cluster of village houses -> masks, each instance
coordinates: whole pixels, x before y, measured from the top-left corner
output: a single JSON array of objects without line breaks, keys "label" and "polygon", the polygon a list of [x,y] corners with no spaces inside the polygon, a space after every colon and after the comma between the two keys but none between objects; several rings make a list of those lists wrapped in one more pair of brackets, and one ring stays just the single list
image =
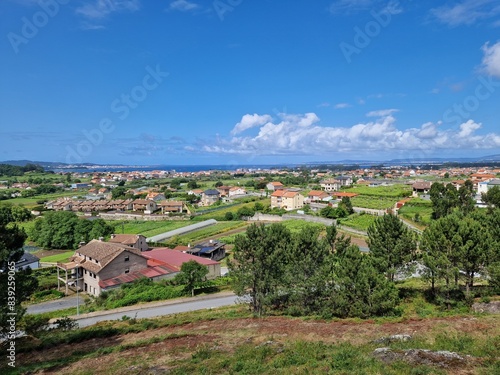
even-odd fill
[{"label": "cluster of village houses", "polygon": [[[104,212],[108,211],[129,212],[137,212],[147,214],[187,214],[191,213],[185,202],[166,199],[164,194],[140,188],[132,192],[136,194],[147,193],[146,198],[117,200],[97,198],[109,197],[110,191],[108,187],[91,188],[88,192],[87,200],[78,200],[65,198],[45,203],[47,209],[81,212]],[[317,202],[329,202],[334,199],[339,199],[345,196],[354,197],[356,193],[340,192],[343,188],[353,185],[354,178],[353,174],[331,178],[325,178],[320,181],[321,190],[312,190],[305,196],[301,193],[301,189],[295,188],[287,188],[280,182],[269,182],[266,186],[266,190],[270,193],[271,203],[271,208],[279,208],[289,211],[301,209],[305,204]],[[227,202],[235,198],[245,196],[248,192],[241,186],[221,186],[216,188],[206,190],[194,189],[187,192],[199,197],[199,206],[205,207],[210,206],[221,200]],[[500,185],[500,179],[496,178],[497,171],[479,170],[468,175],[473,184],[479,199],[481,194],[486,192],[490,187]],[[394,184],[395,170],[392,174],[385,174],[383,179],[372,179],[366,176],[357,179],[356,184],[373,187]],[[409,184],[412,184],[414,196],[419,195],[425,196],[429,192],[432,182],[421,180],[410,180]],[[421,172],[411,170],[400,173],[402,175],[412,177],[418,177]],[[450,182],[458,189],[466,182],[462,179]],[[74,188],[85,188],[88,184],[78,184]],[[464,173],[463,168],[454,172]],[[368,171],[364,171],[365,176]]]},{"label": "cluster of village houses", "polygon": [[[192,260],[204,265],[209,269],[208,279],[221,276],[221,267],[219,262],[225,255],[225,244],[213,240],[197,246],[179,246],[172,250],[165,248],[149,249],[144,236],[136,235],[115,234],[109,241],[93,240],[79,248],[69,262],[57,264],[59,287],[65,288],[66,292],[71,288],[86,292],[95,296],[126,283],[145,277],[155,280],[172,278],[179,273],[182,263]],[[320,182],[321,190],[310,190],[305,197],[299,189],[286,187],[278,181],[267,183],[266,190],[270,193],[271,207],[281,208],[287,210],[297,210],[309,203],[327,203],[333,200],[358,195],[350,192],[341,191],[343,187],[351,186],[355,178],[358,185],[375,186],[394,184],[397,173],[386,173],[383,179],[371,179],[368,175],[371,171],[363,171],[363,176],[356,176],[356,172],[332,178],[318,172],[319,177],[324,177]],[[47,209],[88,212],[99,211],[135,211],[150,214],[157,212],[164,213],[190,213],[185,202],[167,200],[161,192],[148,191],[145,198],[123,200],[99,199],[101,194],[109,194],[109,189],[114,188],[110,182],[107,186],[88,191],[90,195],[95,194],[94,199],[79,200],[63,199],[47,203]],[[221,200],[246,195],[246,190],[240,187],[221,186],[217,188],[205,190],[196,189],[188,192],[200,196],[200,206],[209,206]],[[479,196],[495,186],[500,186],[500,179],[496,178],[500,170],[479,169],[466,174],[467,178],[472,181],[475,190]],[[413,179],[410,183],[413,188],[413,195],[425,197],[429,192],[433,182]],[[18,265],[19,269],[27,267],[38,268],[38,259],[26,252]],[[427,174],[435,174],[444,178],[444,174],[464,176],[464,168],[453,171],[427,171]],[[400,174],[418,178],[422,171],[405,171]],[[466,182],[463,178],[450,182],[458,189]],[[143,194],[146,189],[139,189],[135,192]],[[86,186],[74,186],[74,188],[85,188]]]}]

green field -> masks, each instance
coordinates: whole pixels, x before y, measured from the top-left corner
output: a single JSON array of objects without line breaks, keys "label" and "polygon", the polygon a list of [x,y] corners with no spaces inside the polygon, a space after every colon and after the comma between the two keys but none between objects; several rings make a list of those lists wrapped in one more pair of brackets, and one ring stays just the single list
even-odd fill
[{"label": "green field", "polygon": [[41,262],[45,262],[52,263],[60,262],[62,263],[66,262],[70,259],[69,258],[73,256],[75,252],[73,251],[68,251],[63,253],[49,256],[40,259]]},{"label": "green field", "polygon": [[21,197],[0,201],[0,205],[3,203],[9,203],[17,205],[22,205],[28,208],[32,208],[39,205],[37,201],[45,200],[49,201],[50,200],[56,200],[57,198],[78,196],[86,194],[86,192],[80,191],[65,191],[67,192],[53,193],[55,194],[38,195],[34,197],[30,197],[26,198]]},{"label": "green field", "polygon": [[[286,220],[279,223],[285,226],[289,230],[293,233],[298,233],[302,230],[306,228],[324,230],[326,226],[323,224],[317,223],[313,223],[300,220]],[[246,232],[240,232],[242,233],[233,234],[226,236],[220,238],[221,241],[227,244],[234,244],[235,237],[240,234],[244,234]]]},{"label": "green field", "polygon": [[385,210],[386,209],[393,208],[395,204],[400,199],[380,196],[379,197],[375,196],[357,196],[352,198],[351,197],[351,202],[354,207],[359,207],[371,209]]},{"label": "green field", "polygon": [[293,233],[298,233],[304,229],[317,229],[321,231],[325,229],[327,227],[323,224],[319,223],[308,222],[301,220],[286,220],[280,223]]},{"label": "green field", "polygon": [[343,219],[338,219],[338,223],[344,226],[352,228],[358,230],[366,232],[369,226],[373,224],[377,217],[377,216],[362,213],[360,214],[355,214]]},{"label": "green field", "polygon": [[413,188],[409,185],[395,184],[396,185],[375,187],[361,186],[354,185],[354,186],[346,190],[346,191],[359,194],[365,196],[389,197],[397,199],[405,197],[410,196]]},{"label": "green field", "polygon": [[176,240],[179,244],[186,245],[195,241],[203,240],[213,236],[227,232],[231,230],[243,227],[247,225],[247,222],[237,221],[230,221],[228,222],[219,222],[216,224],[203,229],[198,230],[181,236],[178,236]]},{"label": "green field", "polygon": [[115,227],[115,233],[120,234],[141,234],[147,237],[155,236],[156,235],[173,230],[192,224],[191,222],[185,220],[175,221],[142,221],[139,220],[135,221],[117,221],[112,223]]},{"label": "green field", "polygon": [[[404,218],[413,222],[416,224],[425,225],[430,225],[433,208],[432,210],[432,202],[420,199],[414,199],[404,205],[399,211],[399,215]],[[419,218],[416,222],[415,217],[418,213]]]},{"label": "green field", "polygon": [[[209,212],[200,214],[200,215],[195,217],[194,220],[199,221],[207,220],[209,219],[224,220],[224,215],[228,212],[235,214],[240,208],[245,207],[253,208],[256,202],[259,202],[265,206],[265,207],[270,205],[270,198],[262,198],[254,202],[242,203],[236,204],[229,207],[220,206],[221,208],[214,211]],[[207,208],[202,208],[205,209]]]}]

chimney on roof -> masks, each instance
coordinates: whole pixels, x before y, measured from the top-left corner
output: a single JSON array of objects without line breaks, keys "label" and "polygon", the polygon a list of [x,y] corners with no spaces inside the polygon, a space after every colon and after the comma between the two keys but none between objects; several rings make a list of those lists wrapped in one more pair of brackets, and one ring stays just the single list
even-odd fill
[{"label": "chimney on roof", "polygon": [[191,244],[189,242],[188,244],[188,248],[191,248]]},{"label": "chimney on roof", "polygon": [[104,239],[104,237],[99,237],[99,241],[101,241],[101,243]]},{"label": "chimney on roof", "polygon": [[115,234],[111,234],[111,237],[112,239],[115,238],[116,235]]}]

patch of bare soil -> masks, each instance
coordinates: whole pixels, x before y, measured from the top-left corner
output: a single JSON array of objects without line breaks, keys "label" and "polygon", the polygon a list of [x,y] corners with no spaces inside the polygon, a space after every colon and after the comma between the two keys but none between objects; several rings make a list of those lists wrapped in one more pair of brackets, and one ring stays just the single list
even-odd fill
[{"label": "patch of bare soil", "polygon": [[[350,321],[309,321],[279,317],[230,319],[212,320],[167,327],[102,339],[94,339],[71,345],[62,345],[39,352],[21,353],[17,356],[20,363],[33,363],[63,358],[79,352],[90,352],[99,348],[134,345],[133,347],[94,358],[85,358],[66,367],[43,372],[49,374],[78,374],[92,369],[92,373],[113,373],[112,369],[114,365],[122,366],[124,361],[129,365],[130,373],[141,373],[145,362],[149,370],[156,369],[153,373],[163,373],[173,366],[173,361],[189,357],[200,347],[207,347],[230,353],[235,347],[244,343],[262,344],[271,340],[278,343],[297,340],[316,341],[333,344],[349,342],[355,345],[368,343],[381,337],[401,334],[424,337],[437,332],[458,333],[469,333],[476,337],[486,337],[500,334],[500,326],[496,317],[485,317],[480,319],[459,317],[415,320],[392,323],[375,323],[371,321],[356,322]],[[450,374],[465,373],[453,366],[445,369]],[[162,336],[166,337],[155,343],[146,342]]]},{"label": "patch of bare soil", "polygon": [[360,247],[368,247],[368,246],[367,242],[363,239],[351,236],[351,243]]}]

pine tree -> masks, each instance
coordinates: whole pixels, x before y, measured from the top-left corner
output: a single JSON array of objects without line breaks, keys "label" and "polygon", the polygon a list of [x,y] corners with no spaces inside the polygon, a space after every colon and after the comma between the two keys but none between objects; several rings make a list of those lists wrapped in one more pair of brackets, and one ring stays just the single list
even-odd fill
[{"label": "pine tree", "polygon": [[357,246],[351,244],[341,255],[335,254],[335,265],[333,269],[333,281],[331,289],[331,299],[328,307],[332,311],[324,311],[324,314],[329,312],[333,315],[344,318],[349,317],[357,317],[366,318],[372,316],[378,316],[392,314],[397,306],[399,301],[398,292],[393,283],[380,274],[374,266],[371,255],[367,254],[362,254]]},{"label": "pine tree", "polygon": [[379,271],[385,274],[390,281],[394,281],[396,271],[416,258],[416,242],[414,234],[395,216],[391,214],[387,214],[377,218],[373,224],[368,229],[368,245],[376,266]]},{"label": "pine tree", "polygon": [[240,235],[236,237],[233,253],[234,259],[228,264],[234,279],[233,287],[236,294],[243,297],[249,295],[252,311],[258,315],[262,315],[272,304],[283,284],[282,280],[286,269],[286,261],[291,242],[291,234],[282,224],[273,224],[268,226],[252,224],[248,227],[246,235]]},{"label": "pine tree", "polygon": [[301,311],[302,314],[308,314],[317,311],[321,303],[328,273],[328,266],[330,262],[328,258],[331,253],[327,241],[319,241],[319,230],[309,227],[304,227],[299,233],[292,236],[292,242],[286,263],[287,269],[284,288],[285,292],[289,297],[289,304],[293,305],[295,311]]}]

